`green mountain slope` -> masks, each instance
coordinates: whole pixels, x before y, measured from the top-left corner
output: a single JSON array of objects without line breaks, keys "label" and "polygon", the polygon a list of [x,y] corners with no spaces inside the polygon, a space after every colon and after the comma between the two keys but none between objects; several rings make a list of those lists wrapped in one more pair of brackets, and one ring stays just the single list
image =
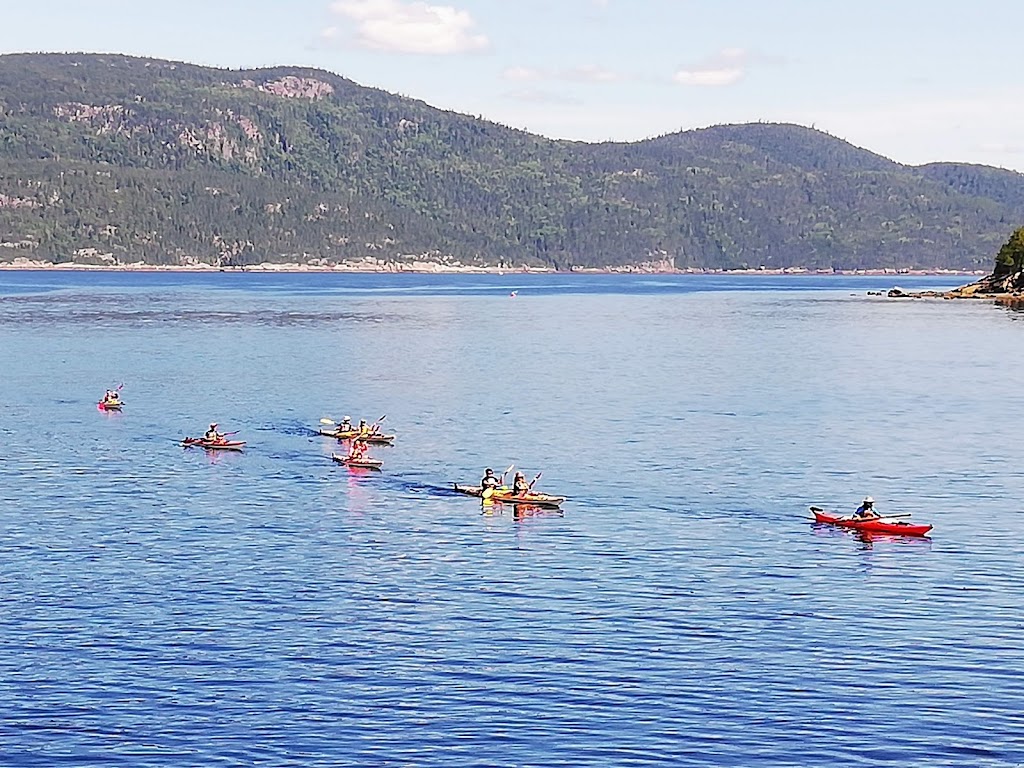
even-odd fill
[{"label": "green mountain slope", "polygon": [[917,167],[917,172],[925,178],[942,183],[962,194],[988,199],[1010,208],[1018,221],[1024,220],[1024,186],[1021,174],[1010,170],[974,164],[954,163],[934,163]]},{"label": "green mountain slope", "polygon": [[457,261],[464,264],[615,266],[673,259],[678,267],[983,267],[1021,219],[1024,175],[973,166],[909,168],[812,129],[788,125],[721,126],[633,143],[588,144],[551,140],[362,86],[327,72],[297,68],[231,71],[113,55],[18,54],[0,57],[0,258],[157,263],[337,262],[356,259]]}]

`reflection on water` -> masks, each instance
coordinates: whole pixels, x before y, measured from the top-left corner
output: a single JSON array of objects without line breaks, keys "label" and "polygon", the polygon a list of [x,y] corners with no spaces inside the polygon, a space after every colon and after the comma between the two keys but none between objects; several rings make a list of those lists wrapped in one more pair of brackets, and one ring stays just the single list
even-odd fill
[{"label": "reflection on water", "polygon": [[[312,326],[335,323],[378,323],[403,320],[389,313],[371,313],[335,310],[318,312],[299,311],[294,307],[255,306],[239,311],[233,308],[230,299],[198,296],[183,297],[152,294],[133,295],[115,294],[93,297],[64,293],[58,294],[0,296],[0,326],[8,324],[34,324],[75,326],[83,330],[101,331],[130,325],[165,324],[207,324],[293,326]],[[190,305],[181,306],[186,297]]]},{"label": "reflection on water", "polygon": [[839,538],[857,542],[866,550],[872,549],[875,544],[910,547],[918,547],[930,549],[932,540],[930,535],[908,535],[881,533],[837,527],[830,525],[812,522],[811,526],[815,534],[824,537]]},{"label": "reflection on water", "polygon": [[[255,276],[0,276],[0,688],[4,703],[0,765],[466,765],[1007,766],[1022,763],[1019,618],[1024,525],[1017,502],[1024,494],[1013,416],[1024,406],[1017,317],[987,305],[876,302],[862,295],[875,281],[626,279],[514,276],[444,281],[428,277]],[[380,473],[357,474],[330,461],[338,442],[314,433],[321,417],[383,415],[397,438]],[[870,493],[882,505],[936,525],[929,539],[871,536],[808,524],[807,503],[841,505]],[[537,489],[570,497],[561,510],[482,504],[449,485],[510,464],[544,472]],[[179,441],[214,420],[239,430],[245,453],[183,450]],[[98,413],[94,404],[111,382],[125,382],[125,412]]]}]

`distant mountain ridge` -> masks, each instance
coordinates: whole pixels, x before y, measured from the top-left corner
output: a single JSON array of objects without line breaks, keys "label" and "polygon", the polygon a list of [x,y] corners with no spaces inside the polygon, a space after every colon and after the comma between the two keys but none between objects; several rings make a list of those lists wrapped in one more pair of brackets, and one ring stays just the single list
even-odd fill
[{"label": "distant mountain ridge", "polygon": [[639,264],[685,268],[983,268],[1024,217],[1024,175],[995,168],[953,163],[908,167],[808,127],[774,124],[717,126],[638,142],[590,144],[552,140],[366,87],[329,72],[288,66],[239,72],[117,55],[75,54],[0,55],[0,261],[23,259],[112,263],[244,265],[265,262],[408,264],[412,261],[475,265],[619,268]]}]

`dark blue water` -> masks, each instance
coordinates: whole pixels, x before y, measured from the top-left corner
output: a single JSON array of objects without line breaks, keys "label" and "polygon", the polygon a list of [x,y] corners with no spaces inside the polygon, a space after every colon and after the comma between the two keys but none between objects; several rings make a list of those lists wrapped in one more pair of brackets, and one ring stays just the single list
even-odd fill
[{"label": "dark blue water", "polygon": [[[983,303],[897,302],[865,296],[867,290],[948,286],[950,278],[133,274],[2,272],[0,284],[0,765],[263,766],[1013,766],[1024,762],[1023,469],[1016,440],[1024,402],[1021,316]],[[513,463],[547,491],[571,496],[561,513],[488,509],[445,488]],[[380,475],[354,474],[328,460],[334,444],[311,433],[320,418],[384,416],[397,445],[372,451],[385,462]],[[848,510],[867,493],[884,509],[936,525],[931,539],[868,538],[808,524],[808,504]],[[210,455],[175,444],[214,420],[249,443],[244,455]],[[126,408],[120,415],[96,411],[99,394],[121,381]]]}]

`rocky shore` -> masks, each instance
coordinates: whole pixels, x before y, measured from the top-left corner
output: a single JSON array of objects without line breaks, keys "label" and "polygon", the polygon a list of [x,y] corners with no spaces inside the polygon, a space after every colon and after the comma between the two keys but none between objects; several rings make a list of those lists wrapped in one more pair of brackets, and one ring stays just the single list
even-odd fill
[{"label": "rocky shore", "polygon": [[894,287],[885,294],[890,298],[909,299],[939,299],[952,300],[963,299],[986,300],[1001,306],[1013,308],[1024,308],[1024,273],[1003,274],[993,273],[978,281],[947,291],[905,291],[898,287]]},{"label": "rocky shore", "polygon": [[[468,265],[455,262],[438,262],[426,260],[392,261],[374,258],[334,263],[319,260],[315,262],[267,262],[242,266],[213,264],[197,261],[179,264],[158,265],[141,262],[84,261],[56,262],[18,257],[10,261],[0,261],[0,270],[60,270],[150,272],[212,272],[216,271],[264,273],[297,272],[466,274],[491,274],[554,273],[558,271],[550,267],[531,265]],[[975,273],[945,269],[919,270],[882,268],[845,270],[827,269],[809,269],[804,267],[727,269],[690,267],[678,269],[670,260],[601,267],[573,267],[565,272],[573,274],[779,275],[804,276],[875,276],[896,275],[919,276],[946,275],[967,276]]]}]

